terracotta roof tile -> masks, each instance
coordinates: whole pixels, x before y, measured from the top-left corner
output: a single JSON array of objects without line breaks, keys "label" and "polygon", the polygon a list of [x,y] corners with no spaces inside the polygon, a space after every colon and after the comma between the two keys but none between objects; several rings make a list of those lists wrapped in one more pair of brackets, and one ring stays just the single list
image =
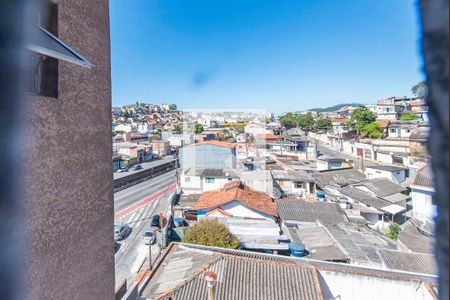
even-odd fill
[{"label": "terracotta roof tile", "polygon": [[193,144],[187,145],[188,146],[208,145],[210,145],[222,147],[229,148],[233,149],[236,148],[236,143],[230,143],[221,141],[213,140],[209,140],[207,141],[201,142]]},{"label": "terracotta roof tile", "polygon": [[216,207],[236,200],[247,206],[266,214],[277,216],[277,212],[275,204],[269,196],[265,193],[255,191],[248,187],[243,185],[239,180],[226,183],[222,189],[202,193],[194,207],[194,209],[204,209]]},{"label": "terracotta roof tile", "polygon": [[387,128],[390,122],[389,120],[379,119],[380,120],[376,120],[376,123],[379,125],[377,126],[383,129]]},{"label": "terracotta roof tile", "polygon": [[344,118],[331,118],[331,122],[334,123],[342,123],[346,121],[346,119]]}]

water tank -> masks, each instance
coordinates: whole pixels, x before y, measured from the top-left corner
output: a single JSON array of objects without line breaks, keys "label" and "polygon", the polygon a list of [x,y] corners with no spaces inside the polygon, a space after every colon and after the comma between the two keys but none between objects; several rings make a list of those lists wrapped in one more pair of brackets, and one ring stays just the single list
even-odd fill
[{"label": "water tank", "polygon": [[303,257],[307,255],[307,252],[303,244],[291,242],[290,244],[289,242],[289,250],[292,256],[297,257]]}]

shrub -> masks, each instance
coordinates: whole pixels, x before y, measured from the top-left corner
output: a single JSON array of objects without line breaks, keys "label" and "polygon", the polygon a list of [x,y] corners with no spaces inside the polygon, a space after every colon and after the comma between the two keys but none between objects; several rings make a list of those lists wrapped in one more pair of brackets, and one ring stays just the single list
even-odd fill
[{"label": "shrub", "polygon": [[201,245],[228,248],[235,249],[239,248],[240,243],[238,239],[230,233],[226,226],[215,219],[203,219],[188,229],[183,237],[182,242]]},{"label": "shrub", "polygon": [[389,230],[386,234],[388,237],[394,240],[397,240],[399,236],[401,230],[400,229],[400,225],[394,222],[391,222],[388,228]]}]

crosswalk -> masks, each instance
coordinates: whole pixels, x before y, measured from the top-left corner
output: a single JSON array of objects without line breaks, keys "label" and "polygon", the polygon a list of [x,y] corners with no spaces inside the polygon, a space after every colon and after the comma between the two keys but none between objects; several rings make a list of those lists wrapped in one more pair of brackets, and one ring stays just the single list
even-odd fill
[{"label": "crosswalk", "polygon": [[139,228],[140,225],[144,222],[149,220],[153,214],[153,210],[155,207],[157,203],[157,201],[153,201],[151,202],[150,202],[146,205],[142,206],[140,209],[136,210],[123,218],[122,219],[123,222],[128,224],[130,227],[135,228]]}]

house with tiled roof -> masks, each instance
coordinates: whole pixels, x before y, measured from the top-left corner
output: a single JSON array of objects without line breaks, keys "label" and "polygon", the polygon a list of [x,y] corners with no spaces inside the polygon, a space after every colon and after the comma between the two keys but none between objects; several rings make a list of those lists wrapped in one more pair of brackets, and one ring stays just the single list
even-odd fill
[{"label": "house with tiled roof", "polygon": [[287,237],[283,235],[277,222],[278,216],[275,204],[272,200],[266,193],[256,191],[236,180],[226,184],[221,189],[205,192],[201,194],[193,208],[197,214],[197,221],[206,218],[214,218],[228,227],[231,233],[239,239],[241,248],[244,249],[269,252],[280,251],[288,251],[289,247],[287,241]]},{"label": "house with tiled roof", "polygon": [[198,218],[200,219],[215,209],[219,208],[223,211],[228,213],[232,216],[253,219],[266,219],[275,220],[278,216],[275,204],[272,200],[266,193],[256,191],[242,184],[239,180],[235,180],[224,185],[224,187],[220,189],[202,193],[194,207],[198,212]]}]

